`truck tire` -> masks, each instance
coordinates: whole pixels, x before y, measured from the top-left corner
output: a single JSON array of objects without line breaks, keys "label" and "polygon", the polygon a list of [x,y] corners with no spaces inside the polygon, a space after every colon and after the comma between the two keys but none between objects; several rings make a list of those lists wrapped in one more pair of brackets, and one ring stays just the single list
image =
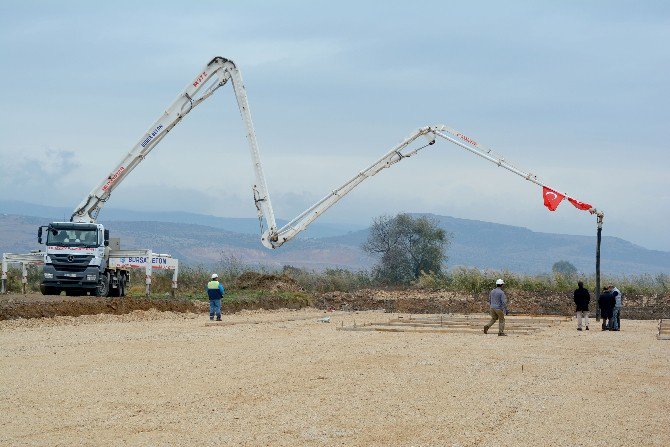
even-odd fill
[{"label": "truck tire", "polygon": [[120,279],[119,280],[119,289],[118,287],[119,293],[119,297],[124,297],[126,293],[126,281],[125,276],[121,275]]},{"label": "truck tire", "polygon": [[101,275],[100,281],[95,291],[95,295],[99,297],[104,297],[108,296],[109,292],[109,274],[103,274],[105,275]]},{"label": "truck tire", "polygon": [[125,278],[123,274],[118,274],[117,286],[115,287],[114,287],[110,285],[109,290],[109,296],[117,297],[121,297],[125,296]]}]

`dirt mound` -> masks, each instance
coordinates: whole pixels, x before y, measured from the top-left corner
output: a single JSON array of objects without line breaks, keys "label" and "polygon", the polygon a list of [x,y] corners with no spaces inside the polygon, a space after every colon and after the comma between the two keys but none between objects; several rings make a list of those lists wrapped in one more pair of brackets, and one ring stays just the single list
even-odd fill
[{"label": "dirt mound", "polygon": [[133,298],[113,298],[109,299],[88,297],[82,297],[75,300],[52,300],[48,301],[28,300],[8,300],[0,303],[0,320],[8,320],[22,318],[48,318],[56,316],[74,316],[104,314],[113,314],[118,315],[130,313],[137,310],[147,310],[154,309],[160,311],[169,311],[181,313],[195,312],[201,312],[208,304],[195,301]]},{"label": "dirt mound", "polygon": [[[384,310],[388,312],[413,313],[487,313],[489,308],[488,303],[488,293],[472,294],[443,291],[430,291],[413,289],[403,290],[388,290],[366,289],[350,293],[340,292],[332,292],[324,293],[314,300],[314,305],[322,309],[363,310]],[[572,315],[574,311],[574,304],[571,293],[548,293],[513,290],[507,293],[510,311],[519,314],[550,315]],[[622,313],[626,318],[637,319],[649,319],[668,318],[670,314],[670,297],[664,296],[647,297],[628,294]],[[591,298],[591,314],[595,316],[595,299]]]},{"label": "dirt mound", "polygon": [[263,274],[249,271],[242,274],[237,278],[234,284],[234,288],[241,290],[255,290],[262,289],[270,292],[283,291],[291,291],[295,292],[302,291],[302,289],[293,278],[283,275]]}]

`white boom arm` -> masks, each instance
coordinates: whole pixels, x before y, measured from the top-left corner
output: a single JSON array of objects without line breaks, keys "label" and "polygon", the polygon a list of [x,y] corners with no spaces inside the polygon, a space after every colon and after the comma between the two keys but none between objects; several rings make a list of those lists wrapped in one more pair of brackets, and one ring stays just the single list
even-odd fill
[{"label": "white boom arm", "polygon": [[[167,134],[176,125],[192,110],[230,80],[232,81],[240,112],[246,127],[247,137],[253,162],[256,182],[253,188],[255,202],[260,214],[264,216],[268,224],[268,233],[276,232],[276,224],[262,168],[246,94],[240,73],[233,61],[220,57],[214,57],[198,74],[177,97],[160,118],[154,122],[130,151],[112,171],[88,195],[75,209],[70,220],[74,222],[95,223],[99,212],[114,190]],[[213,79],[218,81],[201,91]]]},{"label": "white boom arm", "polygon": [[[538,185],[545,186],[535,175],[521,171],[472,139],[444,125],[420,128],[368,167],[323,198],[280,229],[277,229],[273,210],[261,163],[259,151],[247,98],[240,72],[232,61],[221,57],[215,57],[179,95],[160,118],[153,124],[123,160],[78,206],[71,217],[71,221],[92,223],[96,221],[98,213],[113,191],[121,182],[128,175],[183,117],[227,82],[231,80],[242,118],[246,128],[247,139],[251,153],[256,181],[253,187],[254,200],[258,211],[259,219],[265,218],[268,227],[261,237],[262,243],[269,248],[277,248],[297,235],[318,217],[366,179],[404,159],[414,155],[424,148],[434,144],[437,137],[441,137]],[[422,136],[428,140],[424,145],[411,149],[410,145]],[[213,79],[219,80],[208,87],[196,98],[205,85]],[[592,207],[591,212],[597,215],[601,223],[603,214]]]},{"label": "white boom arm", "polygon": [[[315,219],[366,179],[402,160],[416,154],[422,149],[434,144],[436,137],[440,137],[461,147],[540,186],[546,186],[533,174],[524,172],[505,161],[505,159],[494,154],[494,152],[461,133],[444,125],[420,128],[366,169],[361,172],[298,216],[282,228],[278,230],[276,240],[271,239],[272,247],[276,248],[302,231]],[[428,143],[414,149],[408,149],[411,143],[423,136],[428,139]],[[590,208],[590,212],[597,215],[601,224],[603,213],[594,208]],[[570,196],[564,193],[565,198]]]}]

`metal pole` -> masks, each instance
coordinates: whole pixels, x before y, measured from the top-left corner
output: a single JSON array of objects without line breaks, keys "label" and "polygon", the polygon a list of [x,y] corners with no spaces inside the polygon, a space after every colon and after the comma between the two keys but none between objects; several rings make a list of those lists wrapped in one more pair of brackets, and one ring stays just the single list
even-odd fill
[{"label": "metal pole", "polygon": [[145,275],[145,295],[147,299],[150,298],[151,287],[152,277],[152,266],[153,268],[152,261],[153,253],[151,250],[147,250],[145,254],[146,258]]},{"label": "metal pole", "polygon": [[7,288],[7,279],[8,263],[6,258],[6,254],[3,253],[2,258],[1,276],[0,287],[0,293],[6,293],[7,291],[6,286]]},{"label": "metal pole", "polygon": [[600,321],[601,311],[598,303],[598,299],[600,295],[600,256],[601,238],[603,218],[603,214],[598,214],[597,219],[597,234],[596,257],[596,289],[594,295],[596,299],[596,321]]},{"label": "metal pole", "polygon": [[25,262],[21,262],[22,270],[22,292],[25,296],[27,289],[27,267]]}]

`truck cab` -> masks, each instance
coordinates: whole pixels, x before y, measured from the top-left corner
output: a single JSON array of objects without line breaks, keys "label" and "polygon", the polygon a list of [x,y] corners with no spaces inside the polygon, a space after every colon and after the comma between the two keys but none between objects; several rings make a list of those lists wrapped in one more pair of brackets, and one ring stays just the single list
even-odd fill
[{"label": "truck cab", "polygon": [[38,243],[46,243],[46,254],[42,280],[40,288],[43,295],[58,295],[64,290],[67,295],[74,296],[90,294],[94,296],[108,296],[113,288],[113,295],[123,296],[128,278],[127,271],[109,271],[108,266],[110,246],[109,233],[101,224],[70,222],[53,222],[46,226],[38,227]]}]

